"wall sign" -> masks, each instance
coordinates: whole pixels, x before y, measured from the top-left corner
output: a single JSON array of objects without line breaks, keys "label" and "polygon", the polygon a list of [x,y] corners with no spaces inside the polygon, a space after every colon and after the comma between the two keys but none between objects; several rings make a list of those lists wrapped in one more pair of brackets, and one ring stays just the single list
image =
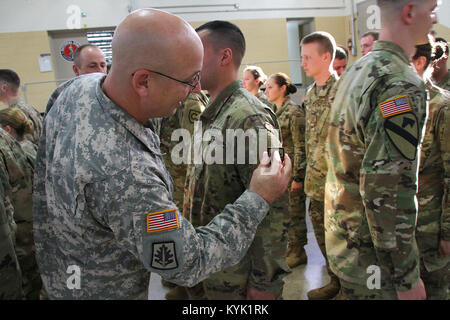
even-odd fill
[{"label": "wall sign", "polygon": [[69,40],[70,41],[66,41],[61,45],[60,50],[61,55],[66,61],[73,62],[73,55],[76,50],[80,45],[79,43],[75,41]]}]

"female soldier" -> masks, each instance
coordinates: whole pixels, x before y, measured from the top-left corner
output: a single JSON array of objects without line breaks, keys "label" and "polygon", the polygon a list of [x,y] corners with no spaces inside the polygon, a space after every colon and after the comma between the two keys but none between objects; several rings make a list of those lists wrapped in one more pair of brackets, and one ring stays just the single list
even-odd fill
[{"label": "female soldier", "polygon": [[29,134],[33,133],[33,124],[25,115],[20,109],[11,107],[0,111],[0,126],[12,136],[15,140],[19,142],[21,146],[27,157],[33,165],[34,168],[34,163],[36,158],[37,146],[32,143],[28,140],[24,138],[25,134]]},{"label": "female soldier", "polygon": [[427,299],[434,299],[444,300],[448,299],[450,255],[450,199],[448,195],[450,184],[450,92],[433,85],[430,79],[433,67],[439,58],[435,54],[433,45],[429,43],[417,46],[417,50],[412,62],[416,70],[426,83],[430,98],[427,123],[424,132],[419,171],[419,186],[418,199],[419,207],[416,230],[416,238],[420,253],[420,274],[425,286]]},{"label": "female soldier", "polygon": [[268,100],[274,104],[277,117],[280,125],[284,151],[293,156],[293,179],[289,188],[289,207],[290,217],[289,242],[286,261],[290,268],[306,263],[307,259],[303,246],[307,244],[307,231],[305,217],[305,201],[306,197],[303,188],[303,184],[305,173],[306,158],[305,151],[305,114],[304,110],[289,99],[288,95],[297,92],[296,86],[292,84],[290,79],[285,73],[277,73],[270,76],[266,84],[266,92]]},{"label": "female soldier", "polygon": [[266,96],[264,92],[261,88],[267,80],[267,76],[266,76],[261,68],[257,66],[249,66],[244,69],[243,74],[243,87],[248,91],[254,95],[262,102],[274,110],[273,104],[268,101]]}]

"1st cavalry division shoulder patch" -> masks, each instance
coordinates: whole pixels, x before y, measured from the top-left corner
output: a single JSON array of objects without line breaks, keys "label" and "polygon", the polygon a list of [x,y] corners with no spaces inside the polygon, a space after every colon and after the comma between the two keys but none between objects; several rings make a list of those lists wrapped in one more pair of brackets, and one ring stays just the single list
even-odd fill
[{"label": "1st cavalry division shoulder patch", "polygon": [[386,133],[394,146],[401,154],[405,158],[411,161],[415,160],[417,152],[419,141],[419,128],[418,121],[416,115],[411,112],[396,115],[385,120],[384,126]]},{"label": "1st cavalry division shoulder patch", "polygon": [[163,211],[157,212],[147,214],[147,233],[151,233],[168,230],[179,228],[179,223],[177,214],[176,209],[171,209]]}]

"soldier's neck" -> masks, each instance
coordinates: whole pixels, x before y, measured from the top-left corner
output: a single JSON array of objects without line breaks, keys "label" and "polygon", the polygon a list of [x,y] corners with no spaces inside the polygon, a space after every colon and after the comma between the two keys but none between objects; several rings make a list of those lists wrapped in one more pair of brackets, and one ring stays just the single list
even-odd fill
[{"label": "soldier's neck", "polygon": [[317,86],[324,86],[330,77],[332,73],[329,69],[322,72],[322,73],[318,75],[314,78]]},{"label": "soldier's neck", "polygon": [[392,42],[396,44],[401,47],[406,54],[410,60],[416,51],[415,42],[408,36],[407,32],[399,32],[397,28],[388,28],[381,30],[379,40]]}]

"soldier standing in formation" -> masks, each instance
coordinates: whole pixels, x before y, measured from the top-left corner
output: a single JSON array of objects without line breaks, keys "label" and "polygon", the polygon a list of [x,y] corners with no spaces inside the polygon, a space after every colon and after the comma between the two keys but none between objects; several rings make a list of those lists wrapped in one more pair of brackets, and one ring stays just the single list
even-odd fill
[{"label": "soldier standing in formation", "polygon": [[415,45],[427,42],[427,36],[436,18],[437,0],[377,0],[381,11],[383,29],[380,34],[380,40],[375,43],[372,53],[355,62],[341,78],[331,111],[331,122],[327,140],[327,151],[328,173],[325,194],[325,222],[327,255],[332,271],[339,277],[341,285],[339,299],[425,299],[424,285],[419,275],[420,266],[419,253],[415,237],[415,229],[418,210],[416,201],[419,148],[427,111],[425,85],[409,63],[416,50]]},{"label": "soldier standing in formation", "polygon": [[306,118],[306,131],[305,135],[306,155],[305,193],[310,199],[309,213],[317,241],[322,253],[325,258],[330,281],[326,286],[312,290],[307,293],[309,300],[315,300],[330,299],[337,295],[340,287],[338,279],[329,268],[325,245],[324,210],[324,193],[327,170],[327,165],[325,155],[325,143],[328,132],[330,112],[334,89],[338,77],[332,66],[335,54],[336,43],[333,37],[325,32],[315,32],[302,38],[301,45],[302,66],[307,75],[314,78],[315,82],[308,90],[303,103],[305,108]]},{"label": "soldier standing in formation", "polygon": [[[190,216],[193,225],[200,226],[207,224],[229,201],[233,202],[248,186],[252,172],[256,166],[257,158],[264,150],[258,150],[257,143],[253,144],[249,140],[260,141],[259,136],[268,140],[268,146],[279,147],[278,124],[274,113],[253,95],[243,88],[238,78],[238,71],[245,52],[245,39],[240,29],[234,24],[224,21],[212,21],[196,29],[203,43],[205,53],[201,79],[202,88],[209,91],[211,102],[200,117],[203,135],[210,130],[218,131],[224,139],[203,139],[202,150],[206,151],[214,149],[220,154],[221,163],[204,161],[195,165],[189,189],[191,203]],[[205,299],[275,299],[281,296],[283,283],[282,278],[288,270],[285,260],[285,252],[287,244],[286,229],[288,213],[282,210],[276,210],[273,203],[269,214],[259,227],[254,241],[244,258],[236,265],[211,276],[202,282],[202,288],[189,289],[190,293],[198,297],[202,289]],[[249,132],[255,134],[254,139],[250,138],[242,141],[239,137]],[[255,163],[249,160],[254,156]]]},{"label": "soldier standing in formation", "polygon": [[418,202],[419,206],[416,230],[416,238],[420,256],[420,274],[425,286],[427,299],[434,300],[446,300],[448,296],[448,291],[450,279],[450,200],[447,195],[450,187],[450,145],[448,141],[450,136],[450,92],[433,85],[429,77],[437,58],[435,48],[430,42],[422,45],[418,45],[416,53],[412,59],[412,63],[418,73],[425,81],[430,99],[427,124],[424,129],[424,137],[421,150],[419,174]]},{"label": "soldier standing in formation", "polygon": [[[2,245],[9,247],[8,252],[6,256],[7,260],[2,260],[2,269],[0,273],[2,280],[14,281],[19,280],[16,276],[20,275],[20,290],[15,286],[10,287],[11,291],[2,293],[6,297],[12,298],[14,294],[16,299],[28,299],[35,300],[39,299],[39,294],[42,284],[35,256],[35,249],[33,237],[32,191],[33,187],[33,166],[20,146],[20,144],[4,130],[0,127],[0,168],[3,190],[2,200],[7,219],[6,223],[2,221],[5,238],[6,243],[2,241]],[[10,247],[10,242],[8,238],[13,242],[14,248]],[[4,262],[7,267],[4,274],[3,266]],[[16,271],[12,272],[14,263]],[[15,275],[13,279],[9,277]]]},{"label": "soldier standing in formation", "polygon": [[442,43],[445,49],[442,55],[442,57],[437,63],[433,70],[432,76],[433,81],[435,85],[448,91],[450,91],[450,72],[447,68],[447,64],[449,53],[449,46],[446,40],[442,38],[436,38],[436,42]]},{"label": "soldier standing in formation", "polygon": [[267,78],[261,67],[256,66],[249,66],[244,69],[243,74],[242,80],[244,89],[248,90],[251,93],[255,96],[262,102],[268,106],[272,108],[273,106],[268,100],[266,94],[261,88],[265,83]]},{"label": "soldier standing in formation", "polygon": [[307,263],[307,256],[304,247],[307,243],[306,210],[306,196],[303,188],[305,173],[306,158],[305,151],[305,113],[303,109],[292,101],[288,96],[296,92],[297,88],[286,74],[282,73],[277,73],[270,76],[266,85],[266,92],[268,100],[275,105],[276,111],[276,115],[280,125],[283,146],[286,152],[292,155],[293,171],[293,178],[288,188],[289,192],[289,211],[290,215],[289,238],[288,246],[286,254],[286,262],[290,268]]}]

